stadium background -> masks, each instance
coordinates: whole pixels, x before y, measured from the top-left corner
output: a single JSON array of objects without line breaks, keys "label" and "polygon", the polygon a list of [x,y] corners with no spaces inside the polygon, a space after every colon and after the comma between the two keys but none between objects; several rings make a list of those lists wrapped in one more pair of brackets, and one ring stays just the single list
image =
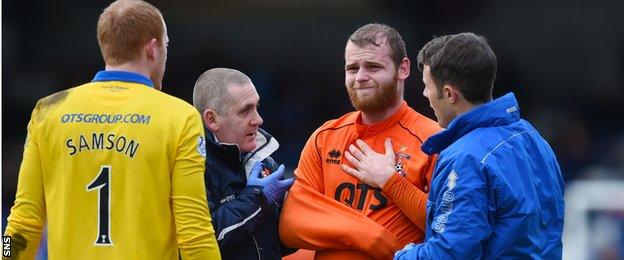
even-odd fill
[{"label": "stadium background", "polygon": [[[201,73],[212,67],[229,67],[241,70],[251,77],[261,96],[260,112],[264,119],[264,127],[280,141],[281,147],[274,157],[294,168],[301,150],[309,135],[325,121],[352,110],[344,87],[343,52],[347,37],[359,26],[372,21],[386,23],[397,28],[406,41],[408,54],[413,63],[411,75],[406,84],[406,100],[417,110],[430,117],[434,115],[422,93],[421,75],[414,64],[418,50],[435,35],[471,31],[486,36],[498,57],[498,72],[495,87],[495,98],[511,90],[518,96],[522,116],[534,123],[555,149],[568,187],[582,180],[608,180],[623,189],[620,181],[624,179],[624,22],[624,1],[611,0],[579,1],[485,1],[446,0],[436,1],[313,0],[217,1],[182,0],[178,1],[152,1],[164,14],[168,27],[170,41],[167,68],[163,84],[165,92],[191,102],[193,84]],[[96,39],[96,25],[99,13],[110,1],[10,1],[2,1],[2,228],[6,227],[6,217],[14,199],[18,170],[30,112],[38,99],[57,91],[89,81],[103,65]],[[594,225],[607,231],[591,236],[602,242],[589,250],[589,257],[624,259],[624,208],[612,210],[590,210],[587,224],[592,231]]]}]

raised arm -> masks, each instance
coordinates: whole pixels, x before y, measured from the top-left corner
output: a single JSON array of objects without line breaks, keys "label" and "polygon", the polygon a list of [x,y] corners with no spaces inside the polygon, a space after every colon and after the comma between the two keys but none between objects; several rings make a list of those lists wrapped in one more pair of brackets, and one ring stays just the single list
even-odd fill
[{"label": "raised arm", "polygon": [[[351,145],[345,155],[346,159],[356,168],[352,168],[344,164],[342,166],[344,171],[354,176],[363,182],[374,187],[380,187],[384,192],[418,228],[425,232],[426,214],[426,209],[428,194],[420,190],[406,179],[398,174],[395,169],[395,156],[391,140],[387,139],[385,142],[385,151],[383,154],[377,153],[369,146],[364,142],[360,140],[356,141],[357,146]],[[430,174],[433,169],[431,167],[421,174]]]},{"label": "raised arm", "polygon": [[211,211],[214,215],[213,223],[217,232],[217,239],[221,249],[230,249],[235,250],[241,240],[248,237],[262,221],[264,212],[268,212],[275,209],[276,205],[276,201],[282,199],[286,191],[292,184],[294,179],[281,180],[285,168],[282,164],[275,172],[263,178],[259,177],[263,167],[261,162],[256,162],[252,168],[247,185],[237,197],[215,209],[216,201],[215,203],[211,197],[210,201]]},{"label": "raised arm", "polygon": [[331,249],[360,251],[377,259],[390,259],[394,252],[400,248],[400,243],[396,236],[380,225],[343,204],[328,197],[323,194],[321,161],[315,147],[313,135],[306,145],[302,153],[298,168],[295,172],[297,178],[286,199],[282,212],[280,223],[280,237],[287,246],[316,250],[326,250]]}]

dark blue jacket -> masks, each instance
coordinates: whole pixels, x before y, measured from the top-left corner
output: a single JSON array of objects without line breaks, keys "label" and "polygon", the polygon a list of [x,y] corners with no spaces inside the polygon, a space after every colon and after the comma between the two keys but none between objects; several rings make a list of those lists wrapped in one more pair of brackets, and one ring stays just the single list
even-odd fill
[{"label": "dark blue jacket", "polygon": [[256,140],[257,146],[256,150],[242,155],[237,145],[222,144],[215,142],[214,134],[206,129],[206,170],[205,181],[209,206],[213,225],[221,253],[222,259],[281,259],[281,256],[295,251],[285,247],[280,241],[278,229],[279,215],[283,200],[268,206],[261,195],[261,190],[256,187],[246,187],[247,175],[250,171],[252,165],[257,161],[262,161],[264,170],[276,171],[278,165],[269,155],[277,149],[279,145],[276,140],[260,128]]},{"label": "dark blue jacket", "polygon": [[564,211],[564,185],[559,165],[551,148],[534,127],[520,117],[518,104],[513,94],[509,94],[478,107],[454,119],[445,130],[429,138],[421,147],[426,154],[440,153],[435,169],[427,209],[427,223],[425,244],[409,245],[395,255],[395,259],[562,259],[562,234]]}]

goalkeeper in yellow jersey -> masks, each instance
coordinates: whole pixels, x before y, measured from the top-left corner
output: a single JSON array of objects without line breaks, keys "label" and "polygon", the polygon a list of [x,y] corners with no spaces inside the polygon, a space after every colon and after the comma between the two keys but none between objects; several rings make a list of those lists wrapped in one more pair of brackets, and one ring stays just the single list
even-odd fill
[{"label": "goalkeeper in yellow jersey", "polygon": [[40,99],[31,115],[19,177],[15,203],[11,210],[5,235],[12,237],[11,259],[34,259],[44,224],[48,226],[48,251],[51,259],[220,259],[206,199],[204,183],[205,141],[200,115],[192,106],[181,100],[160,92],[167,54],[167,31],[161,12],[153,6],[140,0],[119,0],[107,7],[100,16],[97,27],[98,40],[106,66],[105,70],[97,73],[91,82]]}]

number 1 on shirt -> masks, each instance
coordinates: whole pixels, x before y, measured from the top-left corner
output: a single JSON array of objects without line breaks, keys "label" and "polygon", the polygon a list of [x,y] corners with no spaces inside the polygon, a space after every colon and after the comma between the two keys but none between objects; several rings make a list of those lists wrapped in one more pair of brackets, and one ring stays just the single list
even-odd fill
[{"label": "number 1 on shirt", "polygon": [[112,246],[113,244],[110,235],[110,178],[111,166],[104,165],[101,168],[99,173],[91,183],[86,186],[87,192],[90,192],[94,190],[99,190],[98,197],[98,236],[93,245],[102,246]]}]

